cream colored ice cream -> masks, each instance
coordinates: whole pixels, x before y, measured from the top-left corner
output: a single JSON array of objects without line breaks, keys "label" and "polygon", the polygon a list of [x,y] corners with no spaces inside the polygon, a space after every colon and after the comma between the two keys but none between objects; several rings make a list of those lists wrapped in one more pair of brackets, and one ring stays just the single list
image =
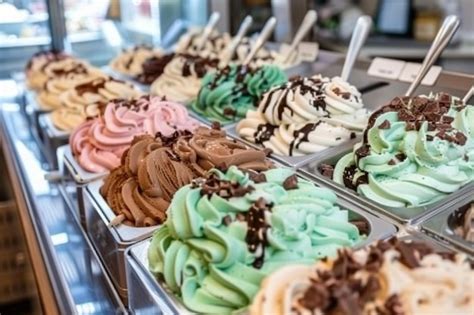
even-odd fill
[{"label": "cream colored ice cream", "polygon": [[121,74],[128,76],[135,77],[143,73],[143,65],[149,58],[156,57],[160,57],[164,53],[160,50],[149,46],[139,45],[125,50],[120,54],[115,57],[109,64],[110,68],[115,71]]},{"label": "cream colored ice cream", "polygon": [[51,116],[52,121],[55,127],[61,130],[69,132],[87,119],[87,117],[94,117],[98,115],[100,111],[100,105],[105,106],[110,100],[117,99],[131,99],[140,96],[141,92],[135,88],[132,84],[109,77],[99,77],[82,81],[72,88],[63,93],[59,96],[60,102],[60,107],[52,111]]},{"label": "cream colored ice cream", "polygon": [[270,149],[277,154],[287,156],[298,156],[316,152],[339,145],[361,134],[367,123],[369,113],[364,107],[360,92],[353,86],[338,77],[330,78],[318,75],[311,77],[300,77],[294,78],[287,83],[272,89],[263,96],[256,111],[252,110],[248,111],[246,118],[239,122],[236,128],[240,136],[249,141]]},{"label": "cream colored ice cream", "polygon": [[208,71],[212,71],[216,69],[219,63],[219,59],[207,58],[194,55],[184,54],[178,54],[173,59],[165,68],[163,74],[154,81],[150,88],[151,94],[160,96],[165,98],[168,100],[187,104],[197,97],[201,84],[201,80]]},{"label": "cream colored ice cream", "polygon": [[51,51],[42,51],[33,55],[28,62],[25,68],[26,82],[27,87],[34,90],[39,90],[43,88],[46,81],[48,77],[45,72],[45,68],[52,64],[56,63],[65,59],[72,59],[72,57],[66,54],[61,52]]},{"label": "cream colored ice cream", "polygon": [[391,242],[381,242],[369,248],[351,252],[347,250],[339,253],[337,258],[325,262],[321,262],[312,267],[301,265],[294,265],[282,268],[266,278],[250,309],[250,315],[316,314],[339,315],[349,314],[354,315],[400,314],[409,315],[419,315],[450,314],[465,315],[472,314],[474,309],[474,272],[465,256],[461,255],[439,255],[423,243]]},{"label": "cream colored ice cream", "polygon": [[44,86],[37,96],[37,103],[42,110],[49,111],[61,107],[61,102],[60,95],[85,80],[93,79],[106,76],[101,70],[91,67],[83,62],[75,59],[64,59],[64,60],[51,64],[45,68],[44,75],[45,81]]}]

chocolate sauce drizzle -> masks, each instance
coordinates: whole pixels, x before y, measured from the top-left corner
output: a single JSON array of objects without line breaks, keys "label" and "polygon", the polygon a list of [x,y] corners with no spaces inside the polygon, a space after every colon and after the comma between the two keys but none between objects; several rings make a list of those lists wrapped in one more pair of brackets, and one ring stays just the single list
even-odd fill
[{"label": "chocolate sauce drizzle", "polygon": [[[266,100],[262,108],[262,113],[266,112],[273,103],[276,103],[276,110],[278,119],[281,120],[285,110],[289,110],[292,116],[294,112],[288,104],[288,94],[299,88],[299,92],[303,95],[310,95],[311,104],[314,108],[326,111],[326,107],[325,96],[322,90],[323,83],[320,79],[301,77],[298,76],[293,78],[285,84],[272,89],[266,96]],[[281,94],[275,102],[274,98],[274,94]],[[326,116],[329,117],[329,112]]]},{"label": "chocolate sauce drizzle", "polygon": [[48,60],[43,64],[41,69],[44,70],[45,67],[54,62],[62,60],[69,58],[71,58],[70,56],[62,52],[60,52],[56,50],[49,50],[45,51],[41,51],[34,53],[27,63],[25,69],[29,71],[32,67],[34,60],[38,58],[45,58]]},{"label": "chocolate sauce drizzle", "polygon": [[182,76],[187,77],[193,75],[193,71],[198,78],[204,77],[207,73],[209,69],[213,69],[217,68],[219,63],[219,59],[215,58],[208,58],[195,55],[185,54],[180,54],[179,56],[184,59],[184,62],[182,70]]},{"label": "chocolate sauce drizzle", "polygon": [[114,79],[111,77],[104,78],[100,77],[89,81],[85,83],[75,86],[75,89],[78,95],[82,96],[86,93],[98,94],[100,90],[105,88],[106,83],[111,82],[116,82],[124,84],[126,84],[126,82],[120,80]]},{"label": "chocolate sauce drizzle", "polygon": [[323,121],[319,121],[315,123],[309,123],[297,130],[295,130],[293,136],[294,138],[289,147],[289,155],[292,156],[295,148],[298,149],[301,144],[305,142],[309,142],[309,134],[314,131],[317,127]]}]

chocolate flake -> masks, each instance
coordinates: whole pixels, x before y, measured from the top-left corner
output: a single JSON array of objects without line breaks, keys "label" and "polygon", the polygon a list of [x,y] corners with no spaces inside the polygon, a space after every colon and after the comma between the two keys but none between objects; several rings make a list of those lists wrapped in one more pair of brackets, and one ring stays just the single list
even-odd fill
[{"label": "chocolate flake", "polygon": [[298,179],[295,173],[284,180],[283,185],[284,189],[287,190],[297,189],[298,187]]},{"label": "chocolate flake", "polygon": [[380,129],[389,129],[391,126],[390,122],[388,120],[384,120],[378,127]]}]

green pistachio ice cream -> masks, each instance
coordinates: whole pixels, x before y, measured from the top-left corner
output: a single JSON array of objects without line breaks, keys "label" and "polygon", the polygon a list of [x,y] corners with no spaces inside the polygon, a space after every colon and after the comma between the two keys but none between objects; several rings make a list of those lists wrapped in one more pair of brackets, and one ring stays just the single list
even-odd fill
[{"label": "green pistachio ice cream", "polygon": [[206,178],[184,187],[177,191],[168,210],[168,220],[154,235],[148,251],[150,271],[165,281],[167,287],[177,295],[188,309],[194,312],[210,314],[226,314],[249,305],[257,292],[263,278],[274,270],[285,265],[295,263],[311,264],[319,258],[335,255],[339,248],[353,245],[361,239],[358,228],[349,222],[348,212],[335,205],[336,195],[327,189],[319,188],[308,182],[299,178],[289,169],[272,169],[259,174],[244,173],[233,165],[225,173],[213,169]]},{"label": "green pistachio ice cream", "polygon": [[203,78],[201,88],[197,98],[192,104],[192,108],[199,114],[209,119],[225,123],[236,121],[246,116],[247,111],[254,108],[261,96],[272,87],[280,85],[288,81],[285,74],[278,66],[268,65],[257,68],[251,68],[247,66],[237,65],[231,65],[217,71],[209,73]]},{"label": "green pistachio ice cream", "polygon": [[334,169],[333,180],[355,190],[360,194],[381,204],[393,207],[410,207],[423,206],[439,200],[474,180],[474,106],[464,104],[457,98],[442,94],[409,98],[397,98],[371,115],[365,132],[363,141],[355,146],[353,151],[339,160]]}]

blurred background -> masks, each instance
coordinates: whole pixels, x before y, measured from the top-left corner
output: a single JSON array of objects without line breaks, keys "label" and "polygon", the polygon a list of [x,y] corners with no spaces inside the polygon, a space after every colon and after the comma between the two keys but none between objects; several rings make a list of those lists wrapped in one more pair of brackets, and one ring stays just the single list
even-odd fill
[{"label": "blurred background", "polygon": [[[374,20],[372,32],[361,53],[361,58],[369,59],[377,56],[421,62],[445,16],[456,13],[461,19],[461,28],[437,62],[446,70],[474,74],[474,0],[151,0],[0,0],[0,79],[10,77],[14,72],[22,71],[27,60],[36,52],[53,48],[63,49],[98,66],[106,65],[119,51],[131,45],[146,44],[170,48],[189,26],[201,26],[206,24],[209,14],[216,10],[222,15],[217,27],[220,31],[235,34],[243,18],[249,14],[255,19],[250,33],[257,33],[270,16],[275,16],[279,22],[271,40],[275,42],[290,42],[308,9],[315,9],[318,13],[318,22],[306,40],[318,42],[321,49],[344,53],[357,18],[368,13]],[[31,264],[35,257],[29,257],[20,229],[11,189],[2,184],[0,188],[0,315],[13,314],[41,314],[38,293],[32,275]],[[4,158],[0,155],[0,179],[6,179]],[[90,305],[85,303],[81,313],[90,313]],[[8,89],[3,89],[2,94],[8,94]],[[60,244],[61,239],[51,240]],[[17,235],[9,231],[19,231]],[[63,218],[56,218],[60,223]]]},{"label": "blurred background", "polygon": [[461,28],[439,62],[446,69],[474,73],[474,0],[259,0],[30,0],[0,0],[0,76],[4,77],[22,68],[26,60],[36,51],[47,48],[53,43],[55,47],[60,46],[80,57],[85,58],[97,65],[105,65],[118,50],[131,45],[145,43],[167,47],[173,44],[189,25],[204,25],[210,12],[218,10],[221,14],[218,30],[235,33],[242,19],[249,13],[255,20],[251,31],[258,32],[267,18],[273,15],[277,17],[278,23],[273,40],[279,42],[289,42],[308,8],[318,11],[318,22],[308,39],[319,42],[321,49],[344,51],[356,20],[361,14],[370,14],[374,20],[373,31],[361,55],[364,59],[379,56],[417,61],[422,59],[445,15],[458,14],[462,21]]}]

